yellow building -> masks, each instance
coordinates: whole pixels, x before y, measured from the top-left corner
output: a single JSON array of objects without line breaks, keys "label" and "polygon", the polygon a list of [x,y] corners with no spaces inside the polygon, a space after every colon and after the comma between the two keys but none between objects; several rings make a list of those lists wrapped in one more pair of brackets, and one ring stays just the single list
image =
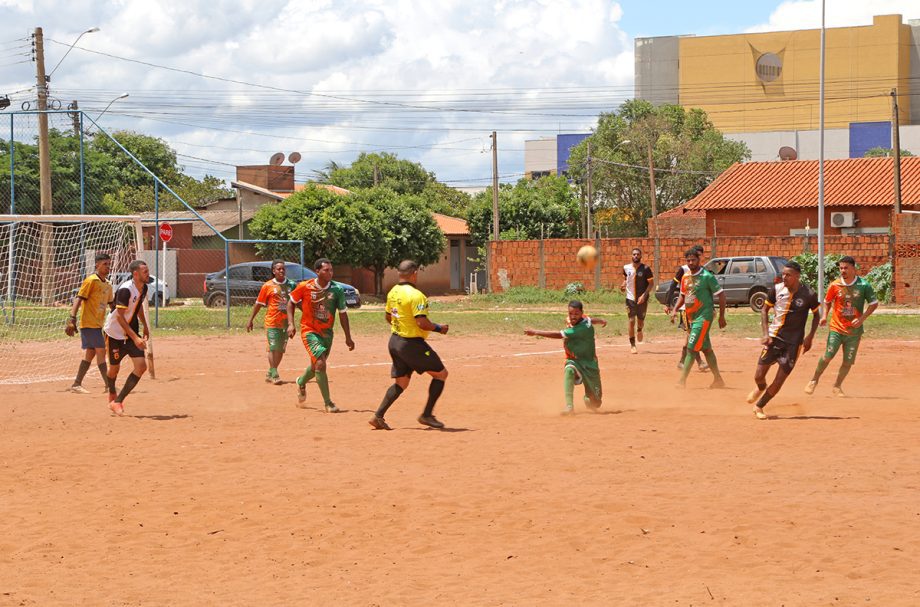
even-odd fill
[{"label": "yellow building", "polygon": [[[818,127],[820,29],[712,36],[676,36],[636,39],[636,97],[659,103],[672,103],[705,110],[717,128],[727,133],[810,130]],[[875,16],[872,25],[826,29],[825,128],[851,129],[854,124],[875,123],[879,129],[892,119],[892,89],[897,89],[901,125],[920,124],[920,20],[903,23],[900,15]]]}]

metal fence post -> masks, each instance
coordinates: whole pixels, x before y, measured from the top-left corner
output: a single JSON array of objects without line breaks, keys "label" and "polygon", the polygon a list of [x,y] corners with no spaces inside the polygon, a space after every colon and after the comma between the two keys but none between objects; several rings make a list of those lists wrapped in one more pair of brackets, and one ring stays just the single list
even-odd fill
[{"label": "metal fence post", "polygon": [[159,180],[155,178],[154,183],[155,221],[155,226],[153,244],[155,272],[154,291],[155,313],[155,328],[159,328],[159,298],[157,295],[157,283],[160,279],[160,275],[159,258],[157,242],[159,235],[159,229],[160,225],[159,218]]},{"label": "metal fence post", "polygon": [[231,321],[230,316],[231,312],[230,305],[230,282],[229,269],[230,265],[229,260],[229,240],[225,240],[225,282],[226,328],[230,328]]},{"label": "metal fence post", "polygon": [[[15,243],[16,223],[12,222],[10,230],[9,261],[8,266],[8,284],[7,295],[10,300],[11,312],[11,324],[15,325],[16,315],[16,300],[14,274],[15,274]],[[10,138],[9,142],[10,152],[10,187],[11,203],[10,214],[16,214],[15,203],[15,158],[14,137],[15,133],[14,124],[14,114],[10,114]]]},{"label": "metal fence post", "polygon": [[80,130],[79,137],[80,159],[80,204],[81,214],[86,214],[85,193],[85,163],[84,140],[83,117],[82,111],[80,112],[79,125]]}]

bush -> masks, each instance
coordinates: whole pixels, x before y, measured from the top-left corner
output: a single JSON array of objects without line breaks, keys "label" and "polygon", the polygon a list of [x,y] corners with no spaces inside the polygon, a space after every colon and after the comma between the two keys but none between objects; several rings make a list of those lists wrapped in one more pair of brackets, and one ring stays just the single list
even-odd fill
[{"label": "bush", "polygon": [[[817,254],[811,253],[803,253],[791,259],[798,263],[802,267],[801,280],[811,288],[817,292],[818,274],[818,258]],[[839,268],[837,264],[842,256],[838,254],[825,255],[824,262],[825,288],[832,281],[839,277]],[[819,298],[823,295],[819,293]]]},{"label": "bush", "polygon": [[887,303],[891,302],[893,281],[892,270],[892,264],[889,262],[872,269],[865,277],[873,288],[880,302]]},{"label": "bush", "polygon": [[565,297],[572,297],[584,293],[585,291],[584,285],[580,282],[574,282],[567,284],[564,290]]}]

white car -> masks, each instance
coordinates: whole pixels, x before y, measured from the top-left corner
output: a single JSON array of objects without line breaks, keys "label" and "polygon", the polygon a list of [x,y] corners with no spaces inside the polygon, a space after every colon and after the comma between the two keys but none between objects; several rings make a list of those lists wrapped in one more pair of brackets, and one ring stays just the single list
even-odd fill
[{"label": "white car", "polygon": [[[170,294],[168,286],[164,281],[157,279],[152,273],[148,279],[148,301],[150,305],[155,305],[154,297],[159,296],[159,306],[167,306],[170,299]],[[113,284],[117,285],[116,290],[128,285],[131,279],[130,274],[123,272],[115,273]],[[152,287],[155,283],[156,287]]]}]

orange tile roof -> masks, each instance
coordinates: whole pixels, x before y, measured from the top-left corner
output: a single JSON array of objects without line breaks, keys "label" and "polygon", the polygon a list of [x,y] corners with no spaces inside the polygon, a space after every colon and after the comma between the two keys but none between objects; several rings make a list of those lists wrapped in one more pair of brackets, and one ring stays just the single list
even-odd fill
[{"label": "orange tile roof", "polygon": [[705,218],[705,209],[686,209],[686,203],[669,210],[658,214],[658,218],[683,217],[698,217]]},{"label": "orange tile roof", "polygon": [[445,215],[438,213],[432,213],[439,227],[444,234],[450,236],[467,236],[470,234],[467,222],[462,219]]},{"label": "orange tile roof", "polygon": [[[742,163],[731,166],[705,189],[685,205],[688,210],[722,209],[752,209],[818,207],[818,161],[809,161],[783,161]],[[893,206],[893,162],[891,158],[857,158],[859,159],[825,160],[825,205],[829,207],[840,206]],[[920,205],[920,157],[901,158],[901,179],[902,205]]]}]

